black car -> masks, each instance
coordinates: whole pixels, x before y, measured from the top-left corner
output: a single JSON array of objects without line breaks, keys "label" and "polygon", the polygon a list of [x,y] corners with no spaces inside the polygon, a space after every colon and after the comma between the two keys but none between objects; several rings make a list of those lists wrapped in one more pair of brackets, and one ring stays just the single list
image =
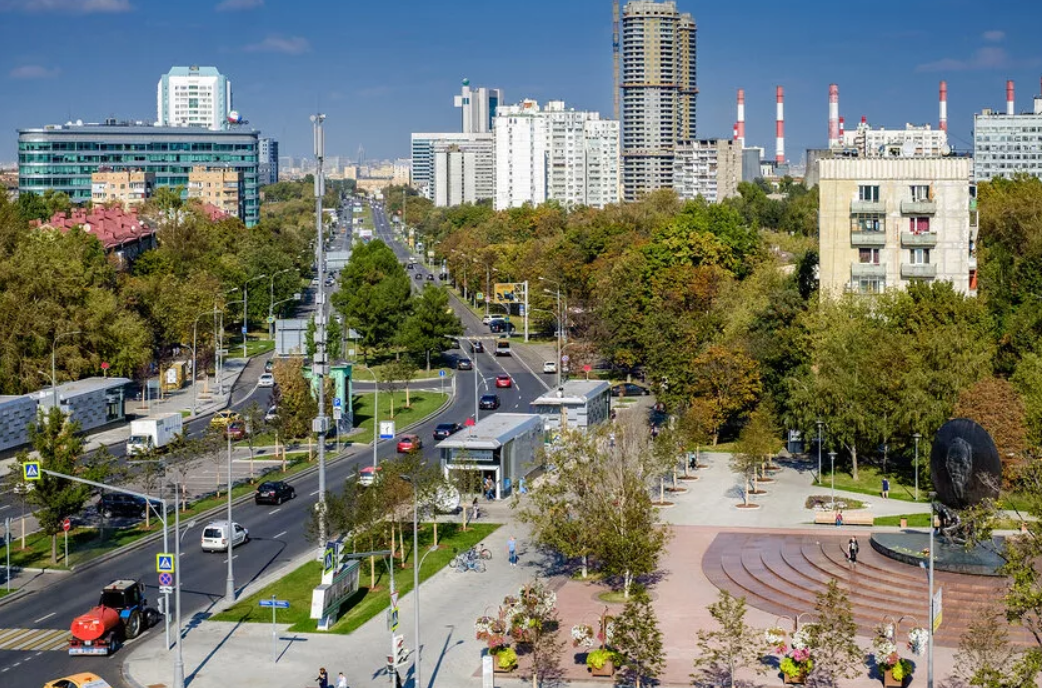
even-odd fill
[{"label": "black car", "polygon": [[485,350],[483,343],[480,341],[473,341],[471,344],[471,349],[472,353],[483,353]]},{"label": "black car", "polygon": [[439,423],[436,427],[433,433],[434,438],[438,440],[443,440],[463,429],[459,423]]},{"label": "black car", "polygon": [[627,382],[625,383],[620,383],[611,387],[611,395],[615,397],[640,396],[645,396],[651,394],[648,389],[634,383]]},{"label": "black car", "polygon": [[429,273],[429,274],[426,275],[426,280],[429,281],[433,281],[435,280],[434,275]]},{"label": "black car", "polygon": [[500,404],[500,399],[498,395],[494,394],[485,394],[480,397],[479,404],[479,408],[483,410],[494,410],[499,408]]},{"label": "black car", "polygon": [[290,485],[281,481],[275,482],[263,482],[257,489],[255,495],[255,503],[260,504],[264,503],[280,505],[284,501],[295,498],[295,489]]},{"label": "black car", "polygon": [[473,370],[473,364],[471,360],[467,358],[461,358],[457,360],[456,367],[459,370]]},{"label": "black car", "polygon": [[[121,493],[106,493],[101,495],[97,510],[106,518],[120,517],[133,518],[144,518],[146,514],[146,499],[139,497]],[[153,506],[158,511],[154,513],[162,514],[162,503],[153,500]]]},{"label": "black car", "polygon": [[418,272],[415,275],[414,279],[418,281],[423,280],[423,274]]}]

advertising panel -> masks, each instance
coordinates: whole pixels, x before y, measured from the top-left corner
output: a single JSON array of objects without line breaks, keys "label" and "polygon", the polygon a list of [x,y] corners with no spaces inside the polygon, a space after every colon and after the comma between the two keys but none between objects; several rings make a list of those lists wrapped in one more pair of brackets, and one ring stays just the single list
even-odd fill
[{"label": "advertising panel", "polygon": [[524,303],[524,283],[495,283],[494,287],[493,302],[501,304]]}]

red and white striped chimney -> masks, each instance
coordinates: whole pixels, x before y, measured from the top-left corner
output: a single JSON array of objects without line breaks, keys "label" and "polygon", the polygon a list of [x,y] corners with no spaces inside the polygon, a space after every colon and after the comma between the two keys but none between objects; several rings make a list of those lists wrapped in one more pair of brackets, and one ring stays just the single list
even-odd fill
[{"label": "red and white striped chimney", "polygon": [[939,88],[939,130],[946,132],[947,130],[947,86],[946,81],[941,80]]},{"label": "red and white striped chimney", "polygon": [[841,116],[839,119],[839,137],[841,144],[844,142],[845,126],[845,119]]},{"label": "red and white striped chimney", "polygon": [[776,163],[780,164],[785,162],[784,130],[784,91],[782,86],[778,86],[776,90]]},{"label": "red and white striped chimney", "polygon": [[739,137],[738,134],[739,130],[737,122],[736,122],[733,127],[733,139],[736,143],[737,142]]},{"label": "red and white striped chimney", "polygon": [[737,134],[736,138],[741,149],[745,149],[745,94],[744,89],[738,89],[737,96]]},{"label": "red and white striped chimney", "polygon": [[1015,109],[1014,80],[1008,80],[1006,84],[1007,115],[1015,115]]},{"label": "red and white striped chimney", "polygon": [[839,90],[837,84],[830,84],[829,89],[829,148],[840,145],[839,124]]}]

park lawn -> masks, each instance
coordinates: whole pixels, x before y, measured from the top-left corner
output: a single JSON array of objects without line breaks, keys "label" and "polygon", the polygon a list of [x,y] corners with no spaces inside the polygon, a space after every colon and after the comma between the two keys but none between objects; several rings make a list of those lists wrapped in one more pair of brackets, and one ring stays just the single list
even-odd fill
[{"label": "park lawn", "polygon": [[[411,408],[401,408],[405,400],[404,390],[394,394],[395,415],[393,419],[399,432],[405,427],[429,417],[445,403],[449,395],[436,392],[424,391],[410,391]],[[367,444],[372,441],[374,434],[374,393],[364,393],[354,395],[353,406],[356,431],[345,439],[358,444]],[[380,406],[379,421],[390,420],[389,412],[390,394],[383,391],[380,395]]]},{"label": "park lawn", "polygon": [[[930,524],[930,513],[917,513],[891,516],[879,517],[874,519],[874,526],[885,526],[900,527],[900,519],[907,519],[907,527],[914,528],[928,528]],[[1006,517],[1000,517],[995,519],[992,527],[995,530],[1019,530],[1021,521],[1017,519]]]},{"label": "park lawn", "polygon": [[0,597],[2,597],[8,594],[12,594],[18,590],[17,588],[12,588],[10,591],[5,588],[7,587],[0,587]]},{"label": "park lawn", "polygon": [[[883,474],[879,466],[865,465],[859,468],[856,482],[849,473],[844,470],[835,471],[835,485],[836,489],[869,495],[880,496]],[[896,472],[889,472],[886,476],[890,482],[890,499],[914,502],[914,478],[909,481],[909,476],[905,476]],[[919,490],[919,502],[924,503],[929,501],[929,494],[930,486],[927,481],[920,479]],[[820,486],[825,487],[831,487],[831,478],[826,457],[824,462]]]},{"label": "park lawn", "polygon": [[[316,561],[309,561],[286,576],[237,603],[225,611],[211,618],[216,621],[247,622],[271,622],[270,609],[258,607],[259,600],[275,598],[290,601],[290,610],[279,610],[278,623],[291,623],[290,632],[317,632],[317,621],[309,618],[312,589],[320,583],[321,563]],[[362,561],[359,591],[345,603],[347,610],[330,630],[334,633],[349,634],[389,607],[389,593],[386,564],[377,563],[375,589],[369,589],[369,562]],[[427,556],[419,573],[422,582],[447,565],[456,551],[462,551],[480,543],[498,528],[498,524],[479,523],[470,525],[464,533],[456,523],[439,523],[439,548]],[[413,589],[412,551],[409,547],[406,558],[407,567],[403,569],[396,564],[394,577],[396,591],[404,595]],[[429,524],[422,524],[420,534],[420,552],[426,551],[433,535]]]}]

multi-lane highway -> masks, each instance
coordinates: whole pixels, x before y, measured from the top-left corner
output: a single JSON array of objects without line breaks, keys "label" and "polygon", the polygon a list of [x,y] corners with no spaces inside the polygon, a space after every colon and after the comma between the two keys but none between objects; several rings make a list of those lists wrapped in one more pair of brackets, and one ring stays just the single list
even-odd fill
[{"label": "multi-lane highway", "polygon": [[[123,685],[118,666],[127,649],[107,658],[68,657],[62,644],[54,640],[54,631],[68,629],[71,620],[94,605],[103,586],[116,578],[141,578],[147,585],[150,599],[157,597],[155,560],[161,541],[73,575],[52,586],[0,607],[0,685],[16,688],[41,686],[47,680],[85,670],[97,672],[114,685]],[[235,584],[238,589],[303,553],[312,546],[304,540],[305,521],[317,498],[318,475],[313,473],[294,480],[298,498],[278,507],[247,504],[235,507],[235,520],[248,528],[252,540],[234,551]],[[518,358],[456,352],[449,353],[476,358],[476,371],[456,371],[456,396],[444,412],[412,429],[425,440],[425,457],[432,462],[438,459],[432,434],[437,422],[463,421],[474,413],[474,375],[478,376],[478,394],[495,390],[502,399],[501,411],[527,411],[529,402],[547,389],[545,383]],[[182,615],[186,628],[185,643],[192,643],[192,628],[224,594],[227,563],[224,553],[205,554],[199,550],[201,522],[183,531],[182,578]],[[352,446],[327,468],[327,483],[333,490],[355,475],[359,467],[372,461],[372,446]],[[404,262],[409,252],[394,241],[384,209],[378,206],[373,210],[377,236],[392,246]],[[263,364],[255,360],[239,380],[233,397],[241,404],[252,400],[238,397],[253,388]],[[488,329],[461,304],[453,302],[470,337],[489,337]],[[515,383],[511,389],[491,389],[496,373],[508,372]],[[377,456],[385,459],[395,453],[395,442],[380,443]],[[147,633],[163,633],[162,624]]]}]

